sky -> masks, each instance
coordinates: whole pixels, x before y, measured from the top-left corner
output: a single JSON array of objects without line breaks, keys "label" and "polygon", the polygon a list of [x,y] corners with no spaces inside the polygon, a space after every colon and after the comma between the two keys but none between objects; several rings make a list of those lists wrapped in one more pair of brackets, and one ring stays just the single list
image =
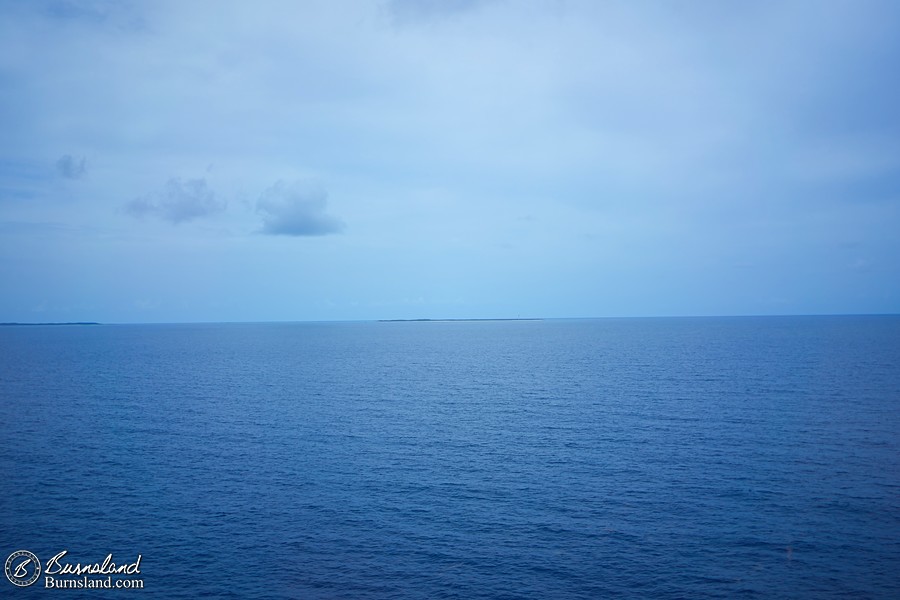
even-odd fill
[{"label": "sky", "polygon": [[890,0],[731,1],[467,0],[216,1],[0,0],[0,322],[94,321],[116,323],[460,318],[897,313],[900,307],[900,3]]}]

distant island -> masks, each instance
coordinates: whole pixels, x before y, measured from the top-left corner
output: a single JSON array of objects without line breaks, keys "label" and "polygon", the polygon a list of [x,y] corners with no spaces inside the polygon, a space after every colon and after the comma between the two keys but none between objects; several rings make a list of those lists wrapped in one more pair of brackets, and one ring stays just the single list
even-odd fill
[{"label": "distant island", "polygon": [[379,322],[484,322],[507,321],[543,321],[543,318],[450,318],[438,319],[420,318],[418,319],[380,319]]},{"label": "distant island", "polygon": [[101,325],[97,322],[56,322],[34,323],[3,322],[5,323],[0,323],[0,326],[73,326],[96,325]]}]

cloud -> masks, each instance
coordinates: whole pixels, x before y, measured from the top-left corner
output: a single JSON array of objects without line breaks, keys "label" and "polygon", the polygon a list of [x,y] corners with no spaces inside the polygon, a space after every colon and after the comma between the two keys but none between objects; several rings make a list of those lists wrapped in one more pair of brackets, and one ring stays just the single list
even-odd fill
[{"label": "cloud", "polygon": [[67,154],[59,158],[56,163],[57,169],[61,177],[68,179],[80,179],[86,172],[86,160],[84,157],[77,159]]},{"label": "cloud", "polygon": [[313,188],[299,181],[288,184],[278,181],[264,192],[257,203],[257,211],[265,215],[262,232],[271,235],[316,236],[337,233],[343,230],[344,226],[343,222],[332,216],[326,214],[327,194],[324,190]]},{"label": "cloud", "polygon": [[160,193],[150,195],[135,199],[125,205],[125,211],[135,217],[155,216],[175,224],[213,215],[225,210],[226,204],[215,199],[215,193],[207,187],[206,179],[193,179],[183,180],[179,178],[173,178],[168,181],[164,190]]},{"label": "cloud", "polygon": [[75,0],[55,0],[47,3],[44,9],[45,14],[51,17],[64,20],[70,19],[77,20],[83,19],[91,21],[102,22],[106,20],[109,16],[111,3],[105,2],[82,2]]},{"label": "cloud", "polygon": [[64,22],[100,26],[111,26],[126,30],[139,30],[143,28],[145,22],[137,14],[139,4],[128,2],[123,2],[116,0],[50,0],[44,4],[42,10],[43,14],[53,20]]}]

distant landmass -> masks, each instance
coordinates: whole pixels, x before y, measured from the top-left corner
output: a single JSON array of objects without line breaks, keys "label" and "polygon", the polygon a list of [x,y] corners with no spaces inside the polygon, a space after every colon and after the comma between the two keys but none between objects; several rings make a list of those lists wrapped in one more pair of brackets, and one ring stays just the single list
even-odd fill
[{"label": "distant landmass", "polygon": [[542,318],[455,318],[435,319],[421,318],[419,319],[380,319],[379,322],[481,322],[504,321],[542,321]]},{"label": "distant landmass", "polygon": [[95,325],[101,325],[97,322],[56,322],[34,323],[5,322],[0,324],[0,326],[45,326],[49,325],[54,326],[72,326]]}]

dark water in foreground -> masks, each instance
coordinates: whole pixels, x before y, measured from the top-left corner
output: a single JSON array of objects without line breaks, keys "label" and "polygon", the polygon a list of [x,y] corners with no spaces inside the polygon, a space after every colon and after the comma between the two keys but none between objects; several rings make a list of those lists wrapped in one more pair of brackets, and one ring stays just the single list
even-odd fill
[{"label": "dark water in foreground", "polygon": [[15,550],[28,549],[44,560],[67,548],[70,562],[133,561],[140,553],[143,590],[45,590],[43,581],[18,589],[0,575],[0,597],[251,598],[900,598],[900,317],[788,317],[776,318],[645,319],[529,322],[264,324],[0,328],[0,460],[4,481],[0,497],[0,561]]}]

